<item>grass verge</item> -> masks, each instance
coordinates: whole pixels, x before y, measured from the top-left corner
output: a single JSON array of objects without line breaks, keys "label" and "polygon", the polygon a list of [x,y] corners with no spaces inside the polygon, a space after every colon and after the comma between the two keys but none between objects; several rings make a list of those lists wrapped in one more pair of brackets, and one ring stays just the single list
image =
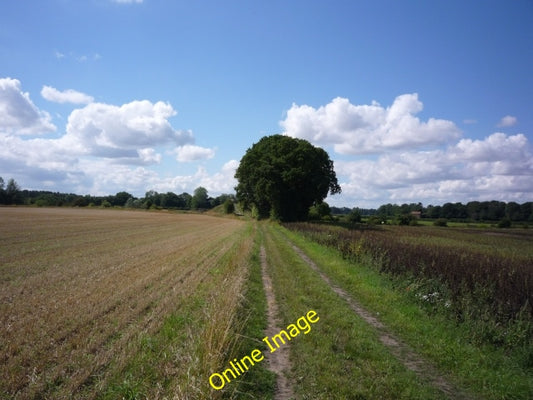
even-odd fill
[{"label": "grass verge", "polygon": [[[252,350],[258,349],[265,355],[267,347],[261,340],[267,327],[267,303],[261,273],[261,264],[259,255],[262,238],[262,233],[258,232],[249,265],[249,276],[244,289],[244,299],[238,313],[243,329],[239,337],[239,343],[236,350],[237,355],[241,357],[250,354]],[[276,376],[267,369],[266,362],[257,363],[235,382],[233,390],[229,384],[227,393],[235,399],[251,399],[255,398],[264,400],[273,399],[276,383]]]}]

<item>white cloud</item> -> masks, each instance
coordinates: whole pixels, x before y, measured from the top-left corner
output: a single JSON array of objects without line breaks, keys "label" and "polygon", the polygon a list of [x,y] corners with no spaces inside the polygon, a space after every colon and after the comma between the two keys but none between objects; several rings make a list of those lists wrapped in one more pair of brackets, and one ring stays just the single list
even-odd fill
[{"label": "white cloud", "polygon": [[94,102],[94,98],[86,94],[70,89],[64,91],[60,91],[52,87],[44,85],[41,91],[42,97],[49,101],[60,103],[84,104],[88,104]]},{"label": "white cloud", "polygon": [[162,158],[160,154],[155,151],[155,149],[151,148],[145,148],[141,149],[138,149],[137,152],[141,161],[145,164],[147,165],[154,164],[158,164],[160,163]]},{"label": "white cloud", "polygon": [[[354,105],[346,98],[336,98],[326,105],[315,108],[308,105],[293,105],[288,111],[285,119],[280,123],[286,135],[306,139],[318,146],[333,147],[334,153],[330,155],[333,160],[338,179],[343,191],[341,196],[331,196],[328,200],[331,204],[372,207],[391,202],[420,202],[438,204],[449,201],[489,200],[528,201],[533,197],[533,157],[530,144],[525,134],[509,135],[497,132],[482,139],[461,138],[461,132],[452,121],[433,118],[422,121],[416,115],[422,111],[423,105],[416,94],[406,94],[397,97],[390,107],[384,107],[376,102],[364,105]],[[509,126],[516,123],[516,117],[506,116],[501,121],[502,125]],[[463,123],[476,123],[473,119]],[[335,153],[342,155],[337,161]]]},{"label": "white cloud", "polygon": [[239,163],[237,160],[230,160],[222,166],[220,171],[212,175],[205,174],[200,182],[201,186],[205,187],[209,192],[216,193],[232,193],[235,191],[234,189],[237,184],[237,180],[234,178],[235,172],[238,167]]},{"label": "white cloud", "polygon": [[[530,140],[525,134],[508,135],[498,132],[482,138],[460,138],[458,130],[452,122],[429,118],[425,123],[414,116],[423,108],[416,95],[404,95],[397,98],[390,107],[385,108],[374,102],[369,105],[352,105],[348,100],[339,98],[322,107],[292,106],[284,123],[287,133],[329,146],[344,154],[338,159],[331,154],[343,193],[327,200],[331,205],[372,207],[391,202],[418,202],[438,204],[449,201],[496,200],[524,202],[533,199],[533,157]],[[31,101],[28,93],[23,93],[18,79],[0,79],[0,164],[4,178],[13,177],[25,188],[54,190],[105,195],[125,190],[138,196],[151,189],[163,192],[192,192],[197,186],[205,186],[211,195],[233,192],[237,183],[234,177],[238,162],[232,159],[217,171],[211,172],[201,165],[195,171],[181,164],[179,174],[164,175],[158,170],[167,164],[208,159],[215,157],[215,148],[195,146],[192,132],[175,129],[169,121],[177,112],[166,102],[134,101],[121,105],[91,103],[76,109],[69,115],[64,133],[58,138],[28,138],[21,135],[48,132],[55,129],[47,113],[38,109]]]},{"label": "white cloud", "polygon": [[51,117],[47,112],[39,110],[32,102],[28,93],[22,92],[21,87],[21,83],[17,79],[5,78],[0,78],[0,132],[4,132],[23,135],[29,135],[42,134],[55,131],[56,127],[51,121]]},{"label": "white cloud", "polygon": [[485,161],[490,162],[506,160],[520,161],[525,161],[528,139],[522,134],[508,136],[503,133],[495,133],[482,140],[461,139],[453,149],[453,156],[455,160],[463,160],[475,162],[480,162]]},{"label": "white cloud", "polygon": [[100,103],[91,103],[83,108],[74,110],[69,116],[65,135],[60,139],[63,146],[79,154],[113,158],[122,158],[127,159],[141,155],[141,159],[147,160],[146,153],[142,154],[137,152],[138,149],[145,149],[160,145],[171,144],[181,146],[193,141],[192,131],[175,130],[167,119],[177,114],[170,104],[162,102],[152,103],[144,99],[144,101],[135,101],[119,106]]},{"label": "white cloud", "polygon": [[426,122],[420,121],[415,115],[423,110],[423,105],[418,99],[418,94],[407,94],[396,97],[391,107],[385,108],[375,101],[370,105],[354,105],[344,98],[335,98],[328,104],[317,109],[307,105],[299,106],[295,104],[288,110],[286,119],[280,122],[285,134],[294,137],[306,139],[318,145],[332,145],[336,152],[342,154],[366,154],[377,153],[389,149],[402,149],[447,143],[460,137],[460,131],[453,122],[440,119],[431,118]]},{"label": "white cloud", "polygon": [[[428,151],[413,151],[383,154],[374,159],[335,162],[335,169],[340,179],[345,201],[350,198],[348,205],[373,206],[388,203],[421,202],[425,204],[477,200],[529,201],[533,196],[533,157],[530,144],[525,136],[521,134],[510,136],[500,133],[495,133],[481,140],[464,139],[444,149],[436,149]],[[330,201],[336,201],[334,195]]]},{"label": "white cloud", "polygon": [[176,148],[176,152],[177,156],[176,157],[177,161],[182,162],[189,162],[213,158],[215,154],[215,150],[194,145],[185,145],[180,147]]},{"label": "white cloud", "polygon": [[218,172],[211,174],[201,165],[194,174],[186,175],[178,175],[166,178],[161,178],[156,176],[146,179],[143,186],[160,192],[166,192],[171,191],[175,193],[187,192],[192,194],[195,188],[199,186],[205,187],[210,195],[215,195],[225,193],[233,193],[237,182],[234,176],[236,170],[239,164],[237,160],[230,160],[224,164]]},{"label": "white cloud", "polygon": [[510,115],[506,115],[501,119],[497,125],[499,127],[510,127],[516,125],[517,121],[518,122],[516,117]]},{"label": "white cloud", "polygon": [[[13,177],[26,189],[46,189],[85,194],[103,195],[125,190],[141,197],[149,189],[179,192],[186,191],[190,193],[200,185],[206,187],[210,193],[232,192],[236,183],[233,177],[238,162],[232,160],[215,173],[208,173],[205,168],[199,167],[195,173],[164,176],[150,167],[162,163],[164,153],[170,158],[172,154],[180,161],[188,161],[213,158],[216,150],[193,145],[194,139],[192,132],[174,129],[168,120],[178,113],[166,102],[134,101],[120,106],[100,103],[91,103],[75,110],[69,115],[65,133],[58,138],[23,138],[16,134],[38,132],[37,128],[51,128],[47,124],[46,113],[37,110],[26,93],[21,93],[19,80],[1,79],[0,84],[0,120],[2,124],[0,131],[0,162],[2,175]],[[56,100],[67,98],[71,101],[79,97],[76,91],[61,92],[52,88],[43,90],[43,96]]]}]

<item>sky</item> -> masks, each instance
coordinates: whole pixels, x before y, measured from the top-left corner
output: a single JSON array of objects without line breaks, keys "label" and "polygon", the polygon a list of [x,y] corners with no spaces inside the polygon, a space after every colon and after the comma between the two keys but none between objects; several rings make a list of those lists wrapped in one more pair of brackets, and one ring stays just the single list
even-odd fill
[{"label": "sky", "polygon": [[4,1],[0,6],[0,176],[6,181],[13,177],[22,188],[107,196],[123,190],[141,198],[146,191],[189,193],[203,185],[211,196],[234,192],[234,173],[247,149],[266,135],[279,134],[305,139],[327,151],[333,162],[342,193],[325,199],[330,205],[369,208],[388,203],[438,204],[478,200],[533,201],[533,0],[405,0],[401,1],[315,0],[268,1],[242,0],[83,0]]}]

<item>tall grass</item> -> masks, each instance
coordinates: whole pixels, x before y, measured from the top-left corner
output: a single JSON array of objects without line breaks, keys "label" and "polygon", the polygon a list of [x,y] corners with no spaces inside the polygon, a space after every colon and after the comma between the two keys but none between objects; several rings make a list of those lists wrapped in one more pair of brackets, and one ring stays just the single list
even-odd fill
[{"label": "tall grass", "polygon": [[[533,337],[533,259],[530,255],[532,243],[519,237],[512,245],[519,249],[524,248],[524,252],[512,255],[496,246],[490,246],[485,238],[479,238],[481,231],[462,232],[430,228],[418,228],[370,229],[352,230],[324,225],[305,223],[284,224],[289,229],[301,232],[319,243],[338,249],[344,258],[360,261],[369,261],[381,271],[401,277],[402,285],[429,310],[445,312],[458,322],[467,322],[474,327],[473,332],[479,340],[511,346],[530,344]],[[499,237],[500,243],[505,239],[509,244],[511,239]],[[463,235],[459,242],[453,235]]]}]

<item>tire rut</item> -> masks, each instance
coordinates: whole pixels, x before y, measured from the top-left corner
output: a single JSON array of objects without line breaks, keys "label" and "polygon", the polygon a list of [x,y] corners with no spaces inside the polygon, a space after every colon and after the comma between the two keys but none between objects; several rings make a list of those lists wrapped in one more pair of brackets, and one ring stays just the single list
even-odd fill
[{"label": "tire rut", "polygon": [[386,346],[393,355],[408,369],[414,372],[417,376],[442,392],[451,399],[463,400],[472,399],[467,395],[448,381],[445,377],[441,375],[435,367],[411,349],[407,344],[391,333],[382,322],[362,306],[344,290],[333,283],[327,275],[323,273],[315,263],[298,247],[292,243],[290,243],[293,249],[306,263],[312,269],[328,284],[332,290],[345,300],[353,311],[367,323],[377,330],[381,343]]},{"label": "tire rut", "polygon": [[[274,396],[274,400],[288,400],[294,398],[294,395],[291,381],[286,377],[285,373],[290,370],[291,365],[289,359],[289,346],[277,349],[274,353],[269,352],[265,353],[265,357],[269,366],[269,370],[276,374],[277,378],[276,390]],[[260,255],[262,276],[263,284],[267,301],[267,315],[268,325],[265,334],[270,337],[279,334],[281,322],[278,318],[279,313],[274,294],[272,282],[267,270],[267,258],[265,248],[261,245]]]}]

